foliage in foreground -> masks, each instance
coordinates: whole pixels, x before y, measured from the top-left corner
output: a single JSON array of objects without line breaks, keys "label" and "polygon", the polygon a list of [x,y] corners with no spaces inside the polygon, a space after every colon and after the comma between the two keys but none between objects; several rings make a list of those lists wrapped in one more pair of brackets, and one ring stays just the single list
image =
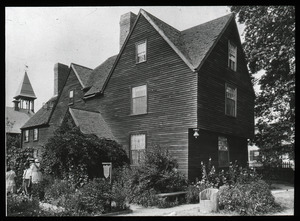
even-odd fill
[{"label": "foliage in foreground", "polygon": [[241,24],[245,24],[245,28],[244,32],[245,40],[243,44],[246,57],[249,62],[248,66],[253,76],[262,69],[266,72],[257,80],[261,91],[256,95],[255,108],[256,124],[258,131],[255,135],[254,143],[260,147],[261,153],[266,157],[263,163],[268,166],[275,166],[280,165],[281,161],[279,157],[283,154],[288,153],[290,158],[294,160],[295,132],[295,75],[296,71],[295,36],[295,6],[289,5],[270,5],[268,6],[231,6],[231,11],[237,14],[238,20]]},{"label": "foliage in foreground", "polygon": [[42,165],[45,173],[50,174],[57,179],[67,179],[77,186],[77,187],[87,183],[89,179],[103,177],[102,162],[112,162],[115,168],[121,167],[129,162],[129,160],[123,148],[117,142],[103,138],[99,138],[94,135],[87,135],[83,134],[70,118],[70,116],[66,117],[62,125],[49,140],[45,147],[45,151],[43,153],[43,163]]},{"label": "foliage in foreground", "polygon": [[238,183],[233,186],[224,186],[220,188],[219,197],[219,205],[220,209],[224,209],[226,211],[233,211],[237,212],[242,215],[258,215],[278,211],[279,207],[275,202],[274,196],[272,194],[267,183],[262,180],[246,183]]}]

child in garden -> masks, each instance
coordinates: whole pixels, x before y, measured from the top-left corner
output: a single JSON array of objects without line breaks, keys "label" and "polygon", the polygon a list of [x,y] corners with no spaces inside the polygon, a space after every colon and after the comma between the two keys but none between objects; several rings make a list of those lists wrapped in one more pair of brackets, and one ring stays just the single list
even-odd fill
[{"label": "child in garden", "polygon": [[12,166],[8,166],[6,174],[6,192],[9,193],[16,193],[16,184],[15,179],[16,175],[14,171],[14,167]]}]

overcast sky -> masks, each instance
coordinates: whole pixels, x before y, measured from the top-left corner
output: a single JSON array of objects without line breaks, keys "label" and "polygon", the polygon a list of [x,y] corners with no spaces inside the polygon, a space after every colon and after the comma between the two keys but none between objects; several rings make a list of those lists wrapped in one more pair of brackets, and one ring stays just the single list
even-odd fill
[{"label": "overcast sky", "polygon": [[[69,66],[73,63],[88,67],[93,69],[104,61],[109,57],[118,53],[119,49],[119,20],[121,15],[130,11],[138,15],[140,7],[6,7],[5,23],[6,47],[6,106],[13,106],[13,98],[16,94],[18,87],[24,76],[25,65],[28,66],[28,75],[37,98],[35,101],[35,111],[42,107],[42,103],[52,97],[54,92],[54,64],[59,62]],[[163,7],[141,7],[145,10],[179,30],[183,30],[230,13],[229,8],[225,6],[185,7]]]}]

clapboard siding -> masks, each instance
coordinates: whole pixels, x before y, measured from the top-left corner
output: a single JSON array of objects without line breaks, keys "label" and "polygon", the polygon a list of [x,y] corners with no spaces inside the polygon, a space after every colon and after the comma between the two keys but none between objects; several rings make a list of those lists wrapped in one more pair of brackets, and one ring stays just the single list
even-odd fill
[{"label": "clapboard siding", "polygon": [[[179,161],[179,170],[186,173],[188,168],[188,128],[196,127],[197,93],[197,75],[192,72],[165,41],[146,20],[142,15],[136,25],[131,35],[109,80],[103,96],[99,98],[87,101],[87,105],[97,107],[110,127],[115,136],[128,152],[129,150],[129,138],[131,132],[142,131],[146,131],[147,135],[147,146],[154,144],[158,144],[169,147],[171,153]],[[147,114],[139,115],[131,115],[131,87],[147,84],[148,106],[148,110]],[[147,39],[147,61],[139,64],[135,63],[135,43]]]},{"label": "clapboard siding", "polygon": [[[215,47],[206,60],[199,72],[198,85],[198,126],[202,129],[247,138],[252,138],[254,133],[254,96],[250,79],[244,57],[237,30],[234,21],[232,21],[217,43]],[[225,83],[229,83],[237,88],[237,114],[236,118],[225,115]],[[228,68],[228,40],[233,41],[237,47],[237,71],[235,72]]]}]

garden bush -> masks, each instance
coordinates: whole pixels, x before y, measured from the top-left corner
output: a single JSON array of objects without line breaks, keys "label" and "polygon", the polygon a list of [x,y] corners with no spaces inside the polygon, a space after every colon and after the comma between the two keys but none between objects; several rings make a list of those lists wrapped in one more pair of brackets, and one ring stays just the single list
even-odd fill
[{"label": "garden bush", "polygon": [[10,216],[29,216],[38,211],[39,211],[39,203],[38,199],[34,198],[31,200],[26,196],[14,194],[8,194],[7,197],[7,215]]},{"label": "garden bush", "polygon": [[66,116],[60,128],[55,131],[54,136],[50,138],[45,146],[45,149],[43,153],[43,162],[42,166],[45,174],[50,174],[54,176],[54,178],[61,179],[67,179],[78,187],[80,187],[87,183],[94,178],[98,178],[103,177],[102,162],[112,162],[114,169],[130,163],[128,157],[122,146],[115,141],[103,138],[99,138],[95,135],[91,134],[83,134],[75,124],[70,116]]},{"label": "garden bush", "polygon": [[251,181],[247,183],[236,183],[236,185],[230,186],[224,186],[220,188],[219,197],[219,208],[228,211],[233,211],[237,212],[242,215],[257,215],[277,211],[279,208],[275,201],[275,200],[271,192],[267,183],[261,179],[257,181]]},{"label": "garden bush", "polygon": [[64,207],[66,202],[67,197],[68,198],[75,193],[75,187],[71,183],[66,180],[60,180],[56,179],[53,184],[46,187],[45,192],[44,198],[45,202],[58,206],[60,206]]}]

